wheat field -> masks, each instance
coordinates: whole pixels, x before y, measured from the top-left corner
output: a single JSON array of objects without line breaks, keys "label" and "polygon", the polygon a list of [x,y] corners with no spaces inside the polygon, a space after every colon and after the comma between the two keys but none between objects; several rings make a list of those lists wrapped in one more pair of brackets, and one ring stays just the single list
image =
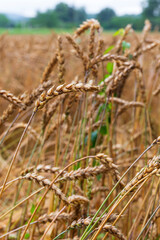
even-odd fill
[{"label": "wheat field", "polygon": [[93,18],[82,23],[72,35],[67,34],[33,35],[29,36],[0,34],[0,201],[0,239],[49,239],[93,239],[127,239],[131,240],[146,239],[160,239],[160,157],[159,153],[160,135],[160,36],[159,32],[151,32],[151,23],[146,19],[142,33],[136,33],[129,24],[125,29],[121,29],[113,35],[104,33],[98,21]]}]

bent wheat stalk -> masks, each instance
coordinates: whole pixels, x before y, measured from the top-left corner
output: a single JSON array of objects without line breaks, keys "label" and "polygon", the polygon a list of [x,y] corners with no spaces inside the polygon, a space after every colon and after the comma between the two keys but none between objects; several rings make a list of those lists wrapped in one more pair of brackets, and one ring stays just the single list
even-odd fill
[{"label": "bent wheat stalk", "polygon": [[[91,231],[93,228],[93,226],[91,226],[93,222],[103,207],[107,201],[108,199],[119,184],[120,182],[130,170],[138,161],[147,151],[157,144],[160,144],[160,135],[158,138],[154,140],[148,148],[136,159],[124,173],[117,183],[114,186],[106,198],[103,202],[98,210],[92,219],[91,223],[90,224],[86,229],[83,234],[81,238],[81,240],[84,240]],[[119,193],[116,198],[111,202],[107,209],[115,202],[120,195]]]},{"label": "bent wheat stalk", "polygon": [[99,91],[101,87],[93,85],[90,83],[85,84],[81,83],[76,83],[72,82],[72,83],[66,85],[66,84],[59,85],[55,90],[55,88],[54,86],[48,90],[46,94],[44,93],[41,94],[40,98],[36,101],[35,105],[34,112],[38,110],[39,109],[43,108],[46,103],[50,100],[59,95],[68,93],[73,92],[90,92]]}]

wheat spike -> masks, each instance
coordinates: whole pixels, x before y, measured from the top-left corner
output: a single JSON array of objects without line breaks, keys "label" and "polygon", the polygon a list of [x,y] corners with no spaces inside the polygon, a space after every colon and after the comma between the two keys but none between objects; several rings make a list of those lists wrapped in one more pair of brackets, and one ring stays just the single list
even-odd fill
[{"label": "wheat spike", "polygon": [[37,100],[35,104],[35,108],[34,111],[38,111],[36,110],[43,108],[46,103],[51,99],[62,94],[73,92],[92,92],[97,91],[101,88],[98,86],[96,86],[89,83],[85,84],[81,83],[77,83],[71,82],[73,83],[67,84],[59,85],[56,89],[53,87],[48,90],[46,94],[42,93],[39,99],[40,100]]},{"label": "wheat spike", "polygon": [[[34,181],[39,184],[45,187],[50,187],[51,183],[52,182],[48,179],[40,175],[38,175],[35,173],[30,173],[26,174],[24,177],[23,175],[23,179],[28,179],[26,180]],[[68,205],[69,203],[69,202],[65,196],[58,187],[56,187],[53,183],[51,189],[52,190],[53,190],[58,197],[63,201],[64,201],[64,203]]]},{"label": "wheat spike", "polygon": [[94,27],[98,32],[100,29],[100,22],[99,24],[98,20],[94,19],[89,19],[85,21],[84,21],[76,31],[74,34],[74,38],[78,37],[79,36],[83,33],[88,29],[92,27],[93,25]]},{"label": "wheat spike", "polygon": [[4,90],[0,90],[0,96],[8,101],[14,105],[18,107],[23,109],[25,106],[21,100],[8,91]]}]

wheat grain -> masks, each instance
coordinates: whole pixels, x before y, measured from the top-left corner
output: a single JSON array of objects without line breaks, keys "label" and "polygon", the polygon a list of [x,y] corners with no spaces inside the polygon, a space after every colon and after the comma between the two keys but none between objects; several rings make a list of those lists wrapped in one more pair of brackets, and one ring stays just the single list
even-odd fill
[{"label": "wheat grain", "polygon": [[23,109],[24,107],[24,105],[21,100],[8,91],[4,90],[0,90],[0,96],[16,106]]},{"label": "wheat grain", "polygon": [[98,86],[96,86],[89,83],[85,84],[81,83],[77,83],[77,84],[73,82],[74,83],[66,84],[68,85],[62,84],[64,85],[59,85],[55,90],[54,87],[53,87],[48,90],[46,94],[42,93],[39,99],[40,100],[37,100],[35,104],[35,108],[34,111],[38,111],[36,110],[43,108],[46,103],[51,99],[62,94],[73,92],[92,92],[97,91],[101,88]]},{"label": "wheat grain", "polygon": [[[40,175],[38,175],[35,173],[29,173],[24,176],[23,177],[23,178],[31,181],[35,180],[34,181],[37,183],[41,185],[41,186],[50,187],[51,183],[52,182],[48,179]],[[51,190],[53,190],[58,197],[63,201],[64,201],[64,203],[68,205],[69,203],[69,202],[65,196],[58,187],[57,187],[53,184],[52,183]]]},{"label": "wheat grain", "polygon": [[47,81],[48,81],[48,79],[50,75],[53,70],[53,69],[57,62],[57,52],[51,59],[47,66],[46,67],[44,71],[42,76],[41,83],[43,83]]},{"label": "wheat grain", "polygon": [[92,27],[93,25],[94,27],[98,32],[100,29],[100,22],[99,24],[98,20],[94,19],[89,19],[85,21],[84,21],[76,31],[74,34],[74,38],[78,37],[79,36],[83,33],[88,29]]},{"label": "wheat grain", "polygon": [[65,61],[64,54],[62,48],[62,39],[59,35],[58,40],[58,51],[57,55],[58,65],[58,76],[59,82],[60,84],[64,83],[64,82],[65,66],[64,68]]},{"label": "wheat grain", "polygon": [[108,232],[112,235],[121,240],[126,240],[126,238],[119,229],[114,226],[113,226],[109,224],[105,224],[103,227],[103,231]]}]

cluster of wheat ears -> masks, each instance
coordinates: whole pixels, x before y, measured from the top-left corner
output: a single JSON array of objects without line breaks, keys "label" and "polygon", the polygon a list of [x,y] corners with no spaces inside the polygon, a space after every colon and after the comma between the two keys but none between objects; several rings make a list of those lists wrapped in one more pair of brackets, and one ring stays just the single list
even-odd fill
[{"label": "cluster of wheat ears", "polygon": [[[6,34],[0,36],[0,52],[1,60],[0,77],[3,76],[2,86],[15,86],[12,91],[0,90],[1,109],[0,124],[0,202],[0,239],[84,239],[159,239],[160,235],[160,178],[160,156],[157,148],[160,143],[159,107],[160,83],[160,43],[154,34],[150,34],[151,24],[146,20],[143,32],[137,35],[129,24],[119,35],[113,38],[112,47],[106,41],[107,35],[103,34],[99,22],[94,19],[85,21],[72,35],[57,36],[53,33],[47,46],[41,42],[33,44],[35,38],[31,36],[27,43],[21,38],[12,39]],[[51,59],[43,71],[44,61],[49,51]],[[36,82],[34,78],[36,71],[40,73]],[[16,47],[13,52],[13,41]],[[11,77],[10,84],[6,84]],[[24,51],[23,57],[19,55]],[[21,78],[27,78],[26,82]],[[40,35],[37,40],[41,41]],[[29,74],[28,65],[31,69]]]}]

